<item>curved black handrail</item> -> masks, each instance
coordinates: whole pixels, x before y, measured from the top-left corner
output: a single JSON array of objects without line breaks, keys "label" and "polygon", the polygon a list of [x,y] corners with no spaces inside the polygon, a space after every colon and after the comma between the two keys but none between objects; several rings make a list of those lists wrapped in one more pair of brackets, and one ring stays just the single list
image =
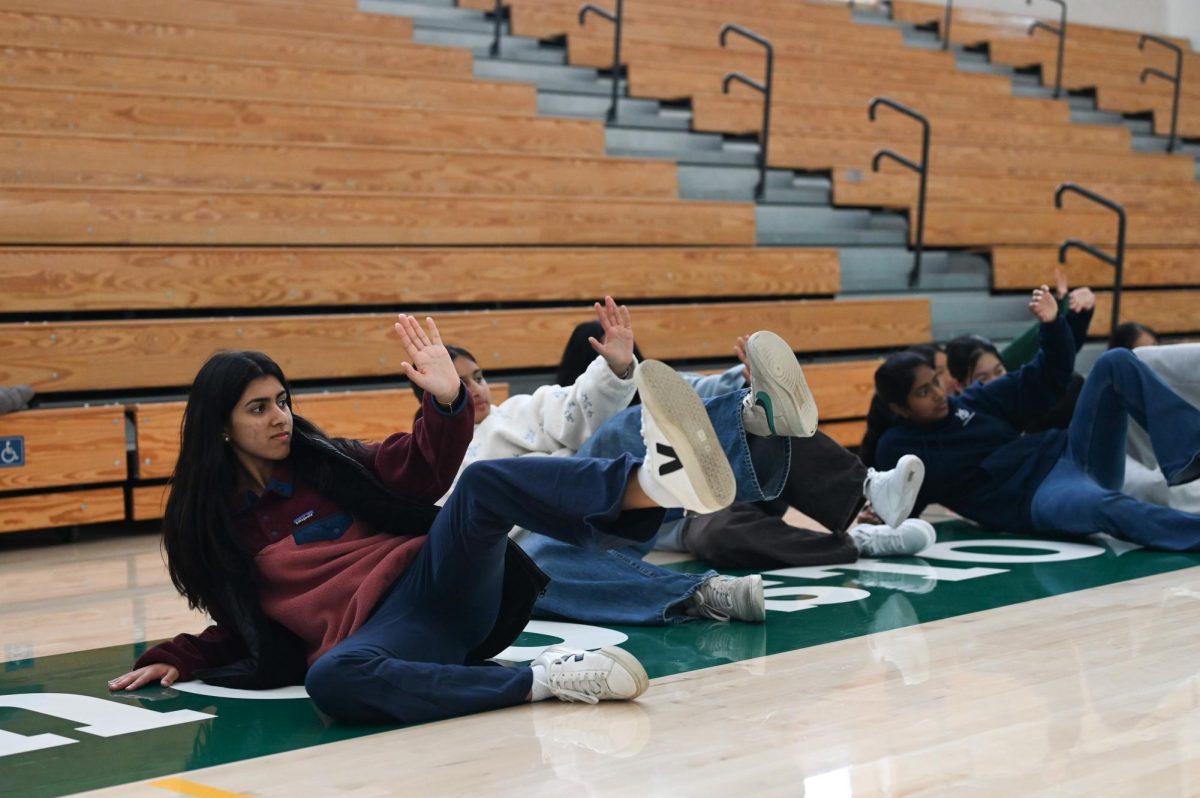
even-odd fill
[{"label": "curved black handrail", "polygon": [[491,57],[495,58],[500,56],[502,28],[505,12],[504,0],[495,0],[493,11],[493,40],[489,50]]},{"label": "curved black handrail", "polygon": [[1060,246],[1057,260],[1061,265],[1066,263],[1067,252],[1072,249],[1079,249],[1114,267],[1115,271],[1113,287],[1113,296],[1110,335],[1114,332],[1119,324],[1125,257],[1127,215],[1123,206],[1103,196],[1072,182],[1066,182],[1057,187],[1055,194],[1055,206],[1059,209],[1063,208],[1062,199],[1064,194],[1069,192],[1078,194],[1115,212],[1118,217],[1118,231],[1115,257],[1110,255],[1079,239],[1069,239]]},{"label": "curved black handrail", "polygon": [[953,7],[953,0],[946,0],[942,30],[943,40],[943,50],[948,50],[950,46],[951,40],[952,13]]},{"label": "curved black handrail", "polygon": [[616,0],[616,10],[615,14],[589,2],[581,7],[578,16],[579,25],[585,25],[588,13],[593,13],[614,24],[614,44],[612,65],[611,96],[611,103],[606,115],[606,123],[613,123],[617,122],[618,108],[619,84],[621,73],[621,47],[623,31],[623,0]]},{"label": "curved black handrail", "polygon": [[734,23],[729,23],[720,28],[719,41],[721,47],[726,48],[728,33],[736,33],[763,46],[766,51],[765,83],[759,83],[739,72],[727,73],[723,80],[722,89],[724,94],[728,94],[730,85],[734,80],[764,94],[763,114],[760,138],[760,150],[758,154],[759,179],[754,192],[755,199],[760,201],[765,199],[770,133],[770,124],[773,93],[773,76],[774,48],[770,41],[758,34]]},{"label": "curved black handrail", "polygon": [[1149,41],[1174,51],[1176,56],[1176,70],[1174,76],[1170,75],[1159,69],[1151,67],[1144,68],[1140,76],[1140,82],[1145,83],[1147,76],[1153,75],[1173,83],[1173,95],[1170,137],[1167,148],[1168,153],[1174,152],[1177,142],[1177,129],[1183,71],[1184,55],[1182,48],[1175,44],[1158,36],[1144,34],[1139,39],[1138,50],[1145,50],[1145,44]]},{"label": "curved black handrail", "polygon": [[[1067,31],[1068,8],[1065,0],[1048,0],[1057,4],[1062,8],[1059,28],[1056,28],[1039,20],[1032,23],[1028,30],[1028,35],[1032,36],[1035,31],[1040,28],[1058,37],[1056,72],[1055,85],[1053,96],[1056,100],[1060,97],[1062,89],[1062,79],[1064,56],[1064,48]],[[1032,5],[1033,0],[1026,0],[1027,5]]]},{"label": "curved black handrail", "polygon": [[914,259],[914,264],[909,276],[909,286],[915,286],[920,278],[923,250],[931,128],[928,118],[912,108],[886,97],[875,97],[869,104],[869,119],[875,121],[877,108],[883,105],[918,121],[922,126],[922,156],[919,164],[889,149],[883,149],[876,152],[872,161],[872,171],[878,172],[881,161],[886,158],[897,162],[920,175],[917,213]]}]

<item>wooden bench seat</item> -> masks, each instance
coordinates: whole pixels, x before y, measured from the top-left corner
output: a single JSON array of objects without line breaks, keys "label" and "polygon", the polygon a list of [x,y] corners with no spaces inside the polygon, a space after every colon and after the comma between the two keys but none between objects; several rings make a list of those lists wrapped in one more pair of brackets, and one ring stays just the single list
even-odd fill
[{"label": "wooden bench seat", "polygon": [[[994,209],[1009,206],[1052,209],[1055,191],[1062,180],[1055,177],[1008,178],[990,175],[931,173],[928,183],[928,194],[931,201]],[[833,172],[834,202],[838,205],[876,207],[910,207],[916,204],[918,197],[917,181],[912,173],[889,170],[875,173],[862,169],[837,168]],[[1127,209],[1179,213],[1187,210],[1200,211],[1200,186],[1174,183],[1164,184],[1089,181],[1085,183],[1089,189],[1123,204]]]},{"label": "wooden bench seat", "polygon": [[121,521],[126,519],[125,487],[120,486],[79,490],[50,492],[6,497],[0,493],[0,533],[33,530]]},{"label": "wooden bench seat", "polygon": [[444,248],[432,249],[386,248],[355,249],[285,248],[88,248],[0,248],[0,294],[8,311],[34,314],[50,312],[385,305],[404,306],[493,302],[590,301],[607,293],[623,299],[834,295],[840,288],[839,253],[834,249],[744,248],[563,248],[535,249]]},{"label": "wooden bench seat", "polygon": [[[1123,282],[1127,287],[1200,286],[1200,249],[1127,248]],[[1042,284],[1052,284],[1057,263],[1058,247],[997,247],[992,251],[994,289],[1001,290],[1030,289]],[[1114,277],[1114,268],[1082,253],[1071,252],[1069,256],[1068,274],[1072,285],[1098,288],[1111,287]],[[1100,244],[1105,251],[1111,252],[1111,245]]]},{"label": "wooden bench seat", "polygon": [[[1170,134],[1171,126],[1172,100],[1170,94],[1152,92],[1119,90],[1101,86],[1096,93],[1098,107],[1102,110],[1116,111],[1124,113],[1153,113],[1153,129],[1156,135],[1165,136]],[[1181,100],[1178,119],[1178,135],[1187,138],[1200,138],[1200,104],[1185,98]]]},{"label": "wooden bench seat", "polygon": [[90,0],[86,4],[74,0],[4,0],[3,9],[44,14],[54,13],[174,24],[220,26],[259,31],[279,31],[339,35],[386,42],[411,41],[413,25],[411,19],[390,15],[359,13],[343,7],[338,9],[322,8],[290,9],[287,13],[280,13],[280,9],[222,0],[188,0],[184,2],[165,2],[161,0]]},{"label": "wooden bench seat", "polygon": [[385,192],[395,193],[610,197],[677,199],[678,193],[676,166],[671,162],[587,156],[543,156],[527,153],[369,147],[343,144],[268,144],[189,139],[181,141],[113,136],[0,133],[0,183],[110,187],[209,188],[216,190]]},{"label": "wooden bench seat", "polygon": [[0,185],[0,243],[88,244],[329,245],[339,244],[372,245],[753,245],[757,232],[753,205],[662,200],[381,194],[214,192],[209,190],[97,189],[66,187],[25,187]]},{"label": "wooden bench seat", "polygon": [[[1065,210],[1005,208],[996,209],[964,208],[956,204],[929,203],[926,213],[926,244],[931,246],[982,247],[1004,244],[1018,245],[1059,244],[1069,238],[1078,238],[1098,246],[1108,246],[1116,239],[1116,221],[1113,214],[1089,205],[1086,210],[1081,210],[1069,199]],[[1131,214],[1127,232],[1128,244],[1146,246],[1192,246],[1200,244],[1200,229],[1194,224],[1195,214],[1168,216],[1157,213],[1136,212]]]},{"label": "wooden bench seat", "polygon": [[0,49],[0,66],[9,85],[70,88],[123,89],[248,99],[282,98],[298,100],[347,101],[433,109],[533,113],[537,110],[535,86],[508,82],[363,73],[353,69],[321,69],[249,64],[198,59],[123,56],[55,49],[8,46]]},{"label": "wooden bench seat", "polygon": [[395,106],[271,99],[243,100],[169,94],[59,88],[17,88],[0,85],[0,130],[11,131],[109,134],[209,138],[236,141],[357,144],[371,146],[411,146],[414,141],[430,141],[448,149],[495,150],[551,154],[604,155],[605,149],[603,122],[579,119],[545,118],[513,113],[418,109]]},{"label": "wooden bench seat", "polygon": [[[1121,321],[1136,321],[1147,325],[1161,334],[1200,333],[1200,290],[1137,290],[1123,292],[1121,303]],[[1110,334],[1111,306],[1111,295],[1107,292],[1097,292],[1097,302],[1095,315],[1088,334],[1094,337],[1106,337]],[[1071,262],[1087,256],[1072,254]]]},{"label": "wooden bench seat", "polygon": [[58,15],[4,10],[0,4],[0,44],[108,53],[113,55],[185,57],[253,63],[289,64],[305,68],[343,68],[375,72],[468,78],[472,75],[472,55],[464,49],[416,45],[408,41],[385,42],[310,33],[265,32],[239,27],[198,26],[74,15]]},{"label": "wooden bench seat", "polygon": [[[94,407],[26,410],[0,415],[0,438],[23,437],[24,465],[10,467],[0,457],[0,493],[98,484],[124,481],[127,475],[125,422],[124,409],[119,404]],[[0,453],[6,448],[0,442]],[[6,381],[0,384],[16,384]]]},{"label": "wooden bench seat", "polygon": [[[3,324],[0,329],[4,350],[0,362],[0,384],[31,383],[39,393],[183,386],[189,384],[202,362],[217,349],[257,348],[274,356],[292,380],[336,379],[395,376],[404,352],[394,337],[392,314],[325,315],[119,321],[49,322],[37,325]],[[840,301],[772,301],[640,306],[637,310],[637,338],[646,355],[666,360],[727,357],[735,338],[750,329],[772,329],[809,352],[865,350],[924,342],[931,338],[930,304],[924,299]],[[564,342],[576,324],[589,318],[588,311],[579,307],[527,310],[440,312],[435,315],[444,339],[474,351],[484,369],[546,368],[558,363]]]}]

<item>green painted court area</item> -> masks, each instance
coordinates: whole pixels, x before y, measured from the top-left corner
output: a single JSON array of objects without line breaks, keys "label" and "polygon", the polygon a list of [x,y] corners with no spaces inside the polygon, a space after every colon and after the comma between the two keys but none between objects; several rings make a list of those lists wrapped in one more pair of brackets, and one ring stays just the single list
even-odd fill
[{"label": "green painted court area", "polygon": [[[819,645],[1200,565],[1200,556],[1150,552],[1104,538],[1070,542],[996,535],[962,523],[940,524],[939,543],[920,557],[765,572],[769,615],[765,625],[693,621],[669,627],[567,627],[539,623],[516,644],[523,647],[559,642],[617,641],[640,658],[653,678]],[[264,699],[205,696],[162,687],[113,698],[104,687],[107,679],[124,671],[145,646],[122,646],[4,664],[0,679],[0,796],[56,796],[378,733],[383,727],[346,727],[326,724],[306,698]],[[821,667],[820,650],[812,650],[813,667]],[[699,563],[674,566],[682,570],[702,569]]]}]

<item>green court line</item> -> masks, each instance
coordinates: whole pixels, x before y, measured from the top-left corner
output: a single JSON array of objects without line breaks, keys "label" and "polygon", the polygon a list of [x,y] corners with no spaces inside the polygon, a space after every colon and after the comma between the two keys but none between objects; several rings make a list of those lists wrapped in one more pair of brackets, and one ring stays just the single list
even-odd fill
[{"label": "green court line", "polygon": [[[0,751],[5,750],[5,735],[57,735],[75,742],[39,750],[0,756],[0,792],[5,796],[55,796],[183,772],[376,733],[398,727],[350,727],[327,724],[307,700],[252,700],[212,698],[159,687],[113,698],[104,687],[107,679],[126,671],[144,645],[118,647],[5,663],[0,674]],[[929,557],[885,560],[888,571],[857,571],[844,566],[828,566],[793,574],[765,573],[771,610],[765,625],[696,621],[665,627],[608,627],[629,637],[622,646],[640,658],[653,678],[800,649],[1200,565],[1200,555],[1153,552],[1088,541],[1090,557],[1037,563],[994,563]],[[78,730],[84,723],[2,705],[48,692],[76,695],[163,713],[186,709],[215,715],[211,720],[191,721],[164,728],[101,738]],[[994,546],[966,546],[963,542],[997,537],[1015,545],[1028,545],[1038,539],[996,535],[962,523],[939,524],[939,545],[959,546],[960,557],[982,559],[1001,554],[1042,556],[1045,552]],[[527,633],[517,645],[535,645],[554,641]],[[682,571],[705,571],[701,562],[671,566]]]}]

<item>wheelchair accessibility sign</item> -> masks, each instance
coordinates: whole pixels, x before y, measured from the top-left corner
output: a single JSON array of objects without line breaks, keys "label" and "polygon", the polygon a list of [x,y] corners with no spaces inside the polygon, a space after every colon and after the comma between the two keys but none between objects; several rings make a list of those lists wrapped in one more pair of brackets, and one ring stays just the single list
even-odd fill
[{"label": "wheelchair accessibility sign", "polygon": [[21,467],[25,465],[25,445],[23,436],[0,437],[0,468]]}]

